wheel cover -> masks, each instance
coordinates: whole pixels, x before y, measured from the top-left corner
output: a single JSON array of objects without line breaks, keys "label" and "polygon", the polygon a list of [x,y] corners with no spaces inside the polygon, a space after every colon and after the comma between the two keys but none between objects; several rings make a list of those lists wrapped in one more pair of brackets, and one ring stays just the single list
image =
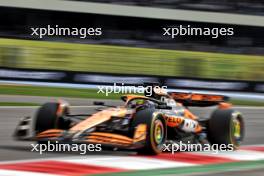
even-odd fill
[{"label": "wheel cover", "polygon": [[162,122],[160,122],[162,121],[158,119],[155,121],[154,134],[154,140],[156,144],[161,144],[163,142],[164,136],[164,127]]}]

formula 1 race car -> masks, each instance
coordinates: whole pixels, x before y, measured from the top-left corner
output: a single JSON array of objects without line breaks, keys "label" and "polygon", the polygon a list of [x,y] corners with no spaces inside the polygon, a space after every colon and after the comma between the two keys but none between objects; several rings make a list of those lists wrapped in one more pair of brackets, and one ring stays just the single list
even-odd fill
[{"label": "formula 1 race car", "polygon": [[[50,142],[55,141],[71,143],[101,144],[103,146],[124,149],[132,149],[144,154],[157,154],[162,152],[164,144],[171,142],[188,141],[192,143],[202,143],[206,141],[210,144],[223,144],[227,145],[232,144],[235,149],[238,148],[244,136],[244,124],[242,114],[232,108],[232,105],[226,102],[227,97],[219,95],[213,95],[189,93],[172,92],[168,93],[161,89],[155,87],[151,97],[136,95],[125,95],[120,98],[124,101],[124,106],[115,106],[106,105],[102,102],[94,102],[94,105],[98,106],[95,113],[91,114],[70,114],[68,103],[62,101],[57,103],[54,102],[46,103],[38,109],[35,117],[25,117],[19,122],[14,135],[17,140],[34,140],[40,143]],[[209,118],[200,118],[189,110],[190,106],[202,107],[213,106],[218,106]]]}]

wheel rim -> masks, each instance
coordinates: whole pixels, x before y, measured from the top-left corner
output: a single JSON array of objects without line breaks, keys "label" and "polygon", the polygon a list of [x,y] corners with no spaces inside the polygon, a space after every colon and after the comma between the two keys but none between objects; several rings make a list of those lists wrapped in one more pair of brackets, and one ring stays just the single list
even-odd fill
[{"label": "wheel rim", "polygon": [[232,122],[233,126],[233,134],[235,141],[239,143],[241,140],[242,135],[241,134],[241,122],[238,117],[234,118],[233,119],[233,124]]},{"label": "wheel rim", "polygon": [[161,144],[163,142],[164,136],[164,127],[162,122],[160,121],[162,120],[157,120],[155,121],[154,136],[154,140],[157,145]]}]

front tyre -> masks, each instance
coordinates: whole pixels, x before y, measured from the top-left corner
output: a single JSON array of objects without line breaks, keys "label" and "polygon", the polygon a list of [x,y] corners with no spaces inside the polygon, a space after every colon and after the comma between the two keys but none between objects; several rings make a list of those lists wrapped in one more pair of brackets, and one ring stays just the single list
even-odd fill
[{"label": "front tyre", "polygon": [[146,124],[147,126],[147,132],[145,146],[137,151],[140,154],[155,155],[162,152],[163,146],[166,141],[167,130],[166,127],[166,123],[164,119],[161,115],[155,115],[152,110],[146,109],[145,110],[141,110],[136,113],[132,122],[132,131],[134,132],[136,128],[139,124]]},{"label": "front tyre", "polygon": [[[36,133],[39,133],[46,130],[51,129],[67,129],[68,125],[69,127],[69,122],[64,121],[63,116],[68,113],[68,107],[64,107],[64,109],[62,110],[58,108],[61,108],[59,103],[51,102],[50,103],[46,103],[40,107],[35,117],[35,129]],[[62,111],[59,113],[57,112]]]},{"label": "front tyre", "polygon": [[211,144],[218,144],[218,145],[222,144],[229,145],[233,145],[233,148],[236,149],[238,148],[243,140],[245,131],[244,125],[244,121],[242,116],[241,113],[232,109],[218,109],[213,112],[213,113],[209,121],[208,130],[208,139]]}]

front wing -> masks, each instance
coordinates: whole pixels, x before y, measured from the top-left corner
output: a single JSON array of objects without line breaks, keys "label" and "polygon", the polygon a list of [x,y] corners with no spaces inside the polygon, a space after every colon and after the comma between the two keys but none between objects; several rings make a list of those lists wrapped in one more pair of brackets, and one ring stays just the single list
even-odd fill
[{"label": "front wing", "polygon": [[109,146],[121,148],[133,149],[140,148],[144,147],[147,133],[147,124],[139,124],[136,128],[133,137],[129,137],[124,135],[117,134],[104,132],[91,132],[87,133],[79,131],[74,131],[58,129],[50,129],[37,134],[34,132],[31,118],[27,117],[21,120],[17,127],[15,131],[14,136],[16,140],[39,141],[48,141],[53,142],[57,141],[63,143],[83,143],[100,144],[104,146]]}]

